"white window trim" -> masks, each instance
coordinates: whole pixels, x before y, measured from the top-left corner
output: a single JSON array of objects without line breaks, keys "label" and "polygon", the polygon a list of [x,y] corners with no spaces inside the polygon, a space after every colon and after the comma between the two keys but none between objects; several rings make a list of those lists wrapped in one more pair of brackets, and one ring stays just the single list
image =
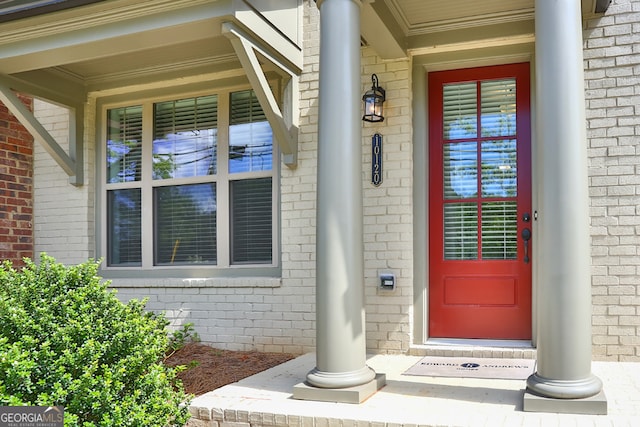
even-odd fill
[{"label": "white window trim", "polygon": [[[280,153],[274,137],[272,163],[272,170],[229,174],[228,169],[229,115],[230,93],[252,89],[247,85],[220,88],[212,84],[213,90],[177,91],[157,97],[153,96],[122,98],[115,102],[98,102],[96,122],[97,137],[96,162],[97,167],[96,182],[96,247],[98,255],[104,261],[101,265],[101,273],[106,279],[137,278],[161,279],[174,278],[189,280],[200,280],[200,278],[233,278],[232,282],[224,281],[219,284],[229,287],[229,283],[238,283],[244,278],[253,278],[254,285],[256,277],[281,277],[280,236]],[[217,145],[218,151],[217,162],[218,166],[216,175],[211,176],[205,181],[227,184],[236,179],[271,177],[273,181],[272,202],[272,262],[267,264],[231,264],[230,242],[229,185],[216,185],[216,196],[218,203],[222,208],[217,211],[217,265],[205,265],[153,266],[153,221],[145,221],[146,218],[153,218],[153,181],[151,177],[151,159],[153,124],[153,103],[209,95],[218,95],[218,124]],[[143,147],[142,169],[143,177],[142,182],[106,184],[107,169],[105,149],[107,134],[107,110],[135,105],[141,105],[143,110]],[[107,190],[117,188],[142,188],[142,266],[108,266],[106,260],[108,252],[107,243]],[[190,178],[171,179],[171,185],[194,183]],[[215,285],[216,281],[205,283]],[[271,281],[268,286],[274,286]]]}]

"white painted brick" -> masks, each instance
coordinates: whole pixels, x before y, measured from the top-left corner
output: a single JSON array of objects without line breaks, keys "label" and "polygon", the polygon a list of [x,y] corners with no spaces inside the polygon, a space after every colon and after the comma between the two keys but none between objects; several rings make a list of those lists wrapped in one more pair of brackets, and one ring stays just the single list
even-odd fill
[{"label": "white painted brick", "polygon": [[[615,179],[602,179],[598,169],[590,168],[590,195],[592,208],[607,206],[606,210],[592,209],[592,232],[594,248],[599,248],[594,253],[592,271],[600,271],[604,266],[606,274],[596,274],[592,277],[594,313],[602,313],[604,308],[610,316],[605,318],[594,316],[594,324],[605,323],[616,325],[633,322],[637,317],[639,288],[637,277],[639,270],[637,264],[640,230],[637,218],[639,213],[637,200],[640,171],[637,166],[640,161],[640,131],[637,118],[640,97],[636,89],[640,81],[640,51],[634,48],[638,36],[632,32],[640,30],[640,15],[632,12],[640,10],[640,2],[613,2],[604,17],[586,22],[589,29],[585,34],[585,56],[587,67],[585,74],[588,104],[589,139],[590,147],[589,153],[591,165],[608,165],[607,174]],[[640,348],[637,342],[627,341],[623,344],[619,337],[637,332],[635,327],[621,328],[616,326],[604,331],[594,329],[594,354],[607,360],[622,360],[620,356],[637,355]],[[616,124],[610,124],[606,118],[616,118]],[[595,185],[608,191],[594,191]],[[604,152],[593,148],[606,147]],[[610,78],[616,78],[612,88]],[[601,133],[606,128],[605,139]],[[604,117],[601,109],[607,110]],[[607,93],[603,98],[602,89]]]}]

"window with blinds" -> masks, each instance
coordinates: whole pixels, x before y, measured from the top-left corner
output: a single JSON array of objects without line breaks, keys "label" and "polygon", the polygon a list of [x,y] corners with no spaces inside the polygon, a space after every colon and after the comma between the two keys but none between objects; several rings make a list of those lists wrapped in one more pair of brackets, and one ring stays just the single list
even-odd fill
[{"label": "window with blinds", "polygon": [[[112,267],[197,266],[265,265],[273,263],[274,219],[272,202],[274,191],[273,174],[274,164],[272,132],[253,90],[243,90],[111,109],[107,110],[106,181],[107,265]],[[229,129],[219,133],[219,124],[221,115],[228,117]],[[218,103],[220,96],[228,97],[228,102]],[[153,117],[144,117],[145,110],[153,113]],[[229,159],[221,164],[217,161],[220,157]],[[229,214],[220,215],[221,209]]]},{"label": "window with blinds", "polygon": [[515,200],[517,195],[516,122],[516,92],[515,79],[504,79],[447,84],[443,86],[443,178],[444,258],[449,260],[490,259],[515,259],[517,255],[517,206]]}]

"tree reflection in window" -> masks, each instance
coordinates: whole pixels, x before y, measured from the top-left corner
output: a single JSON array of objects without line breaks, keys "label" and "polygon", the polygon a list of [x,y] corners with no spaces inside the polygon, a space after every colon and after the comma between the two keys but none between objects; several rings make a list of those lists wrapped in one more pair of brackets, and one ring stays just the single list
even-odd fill
[{"label": "tree reflection in window", "polygon": [[216,174],[217,146],[217,95],[171,101],[154,104],[153,174],[153,179],[185,178],[212,175]]}]

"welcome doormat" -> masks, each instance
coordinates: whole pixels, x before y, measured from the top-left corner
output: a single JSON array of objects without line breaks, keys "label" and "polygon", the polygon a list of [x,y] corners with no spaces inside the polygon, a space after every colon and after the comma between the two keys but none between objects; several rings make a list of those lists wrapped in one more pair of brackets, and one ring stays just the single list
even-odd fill
[{"label": "welcome doormat", "polygon": [[442,357],[426,356],[413,366],[403,373],[406,375],[442,377],[476,378],[495,379],[512,379],[519,380],[526,379],[534,372],[535,364],[535,360],[531,359],[476,358],[464,357]]}]

